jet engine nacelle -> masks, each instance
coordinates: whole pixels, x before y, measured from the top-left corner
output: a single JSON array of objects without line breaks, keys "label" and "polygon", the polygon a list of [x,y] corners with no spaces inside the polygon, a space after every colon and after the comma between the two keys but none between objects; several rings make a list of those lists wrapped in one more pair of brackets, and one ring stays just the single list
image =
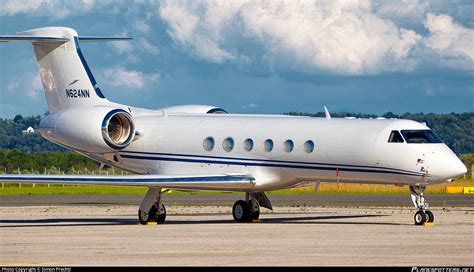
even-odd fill
[{"label": "jet engine nacelle", "polygon": [[127,110],[104,106],[96,106],[92,107],[87,107],[73,108],[47,115],[40,121],[40,132],[43,137],[49,140],[57,143],[63,146],[81,151],[93,153],[104,153],[125,148],[133,141],[135,134],[135,127],[133,118]]}]

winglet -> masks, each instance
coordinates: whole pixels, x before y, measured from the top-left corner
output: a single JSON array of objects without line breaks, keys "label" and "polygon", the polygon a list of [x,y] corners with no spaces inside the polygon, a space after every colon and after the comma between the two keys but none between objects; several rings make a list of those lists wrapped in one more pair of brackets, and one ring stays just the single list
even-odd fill
[{"label": "winglet", "polygon": [[324,110],[326,119],[331,119],[331,118],[330,114],[326,106],[324,106]]}]

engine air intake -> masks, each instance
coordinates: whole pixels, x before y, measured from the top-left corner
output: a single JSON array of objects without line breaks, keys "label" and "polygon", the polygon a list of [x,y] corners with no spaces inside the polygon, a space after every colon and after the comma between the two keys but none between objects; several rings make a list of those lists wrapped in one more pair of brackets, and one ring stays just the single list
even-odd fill
[{"label": "engine air intake", "polygon": [[109,146],[115,149],[121,149],[126,147],[130,144],[134,137],[135,131],[133,120],[130,114],[123,110],[116,109],[112,111],[107,114],[102,123],[102,134],[105,141]]}]

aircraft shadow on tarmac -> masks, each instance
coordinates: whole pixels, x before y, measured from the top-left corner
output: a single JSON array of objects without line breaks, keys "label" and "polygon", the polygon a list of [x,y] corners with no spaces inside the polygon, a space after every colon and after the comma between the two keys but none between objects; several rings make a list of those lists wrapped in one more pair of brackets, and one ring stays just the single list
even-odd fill
[{"label": "aircraft shadow on tarmac", "polygon": [[[0,226],[0,228],[21,227],[53,227],[76,226],[90,226],[125,225],[138,225],[138,220],[125,218],[52,218],[48,219],[1,219],[0,224],[6,224]],[[317,224],[340,225],[404,225],[404,224],[388,222],[354,221],[346,221],[352,219],[382,217],[389,216],[380,214],[374,215],[369,214],[367,215],[353,215],[331,216],[298,216],[294,217],[262,218],[261,224]],[[235,224],[233,220],[215,220],[211,219],[201,220],[174,220],[172,214],[169,219],[165,222],[165,225],[206,224]],[[334,220],[332,221],[325,221],[327,220]],[[336,221],[338,220],[345,220],[343,221]]]}]

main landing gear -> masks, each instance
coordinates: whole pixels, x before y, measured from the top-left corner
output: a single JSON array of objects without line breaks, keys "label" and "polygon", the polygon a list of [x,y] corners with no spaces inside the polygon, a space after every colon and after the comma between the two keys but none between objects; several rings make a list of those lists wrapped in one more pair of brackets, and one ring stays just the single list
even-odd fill
[{"label": "main landing gear", "polygon": [[262,192],[257,192],[255,193],[246,193],[245,200],[240,200],[235,203],[232,210],[233,217],[236,222],[242,223],[247,222],[251,222],[258,219],[260,214],[260,206],[273,210],[270,202],[266,195]]},{"label": "main landing gear", "polygon": [[166,211],[165,207],[161,201],[161,188],[150,188],[141,204],[138,212],[138,216],[140,224],[145,225],[150,222],[154,222],[157,224],[164,224],[166,217]]},{"label": "main landing gear", "polygon": [[[267,196],[262,192],[253,192],[251,193],[246,193],[245,200],[239,200],[234,204],[232,213],[235,221],[238,222],[250,222],[259,218],[260,212],[260,206],[273,210],[271,204]],[[144,198],[138,211],[138,217],[140,224],[145,225],[151,222],[158,224],[164,224],[166,217],[166,211],[165,207],[161,201],[161,188],[150,188]]]},{"label": "main landing gear", "polygon": [[411,197],[415,207],[419,209],[420,210],[416,212],[414,217],[415,225],[422,225],[426,223],[430,223],[434,222],[434,215],[431,211],[427,210],[428,206],[429,206],[425,199],[424,195],[424,191],[426,187],[425,185],[420,185],[418,186],[410,186]]}]

